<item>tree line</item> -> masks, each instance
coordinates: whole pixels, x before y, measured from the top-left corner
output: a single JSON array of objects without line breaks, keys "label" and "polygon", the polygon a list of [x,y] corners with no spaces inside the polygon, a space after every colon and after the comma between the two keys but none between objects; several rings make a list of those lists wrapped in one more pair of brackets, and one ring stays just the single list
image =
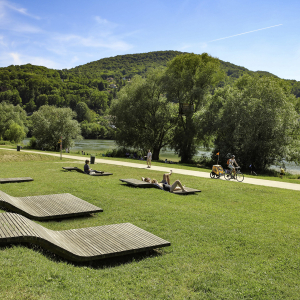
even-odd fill
[{"label": "tree line", "polygon": [[[251,72],[245,68],[221,61],[206,54],[198,55],[173,51],[160,51],[142,54],[127,55],[104,59],[68,70],[53,70],[41,67],[29,65],[0,68],[0,104],[4,107],[1,116],[0,138],[18,141],[23,135],[35,136],[33,142],[36,146],[51,149],[57,148],[58,132],[63,130],[57,126],[50,127],[47,136],[51,137],[50,131],[56,131],[53,144],[44,142],[38,137],[41,130],[35,130],[39,123],[37,115],[42,116],[51,123],[57,122],[50,114],[67,114],[68,121],[73,120],[79,124],[79,131],[75,122],[67,124],[74,124],[74,133],[71,137],[98,138],[115,138],[120,146],[146,150],[153,149],[153,158],[158,159],[161,148],[168,146],[178,153],[183,163],[191,161],[200,143],[221,153],[220,158],[225,160],[227,153],[234,153],[239,155],[244,164],[255,163],[264,168],[274,161],[280,161],[283,157],[297,162],[300,158],[297,151],[298,141],[298,127],[297,115],[300,109],[298,94],[299,82],[282,80],[266,72]],[[69,147],[68,137],[64,141],[64,147]],[[15,120],[11,115],[21,115]],[[115,88],[110,88],[112,82]]]},{"label": "tree line", "polygon": [[299,141],[300,128],[299,124],[300,102],[291,92],[291,87],[286,81],[270,76],[252,76],[245,74],[231,85],[215,88],[223,79],[225,75],[220,68],[218,60],[205,53],[201,55],[191,54],[184,54],[176,57],[168,63],[167,68],[151,70],[146,77],[135,76],[130,84],[124,87],[112,102],[111,113],[116,129],[116,140],[119,146],[126,147],[131,147],[142,150],[153,149],[153,159],[158,159],[160,151],[165,146],[171,147],[179,156],[182,162],[190,162],[196,152],[196,148],[200,144],[213,148],[213,155],[220,152],[220,161],[225,164],[229,155],[234,153],[242,166],[256,165],[257,169],[267,169],[272,163],[280,162],[284,159],[300,162]]}]

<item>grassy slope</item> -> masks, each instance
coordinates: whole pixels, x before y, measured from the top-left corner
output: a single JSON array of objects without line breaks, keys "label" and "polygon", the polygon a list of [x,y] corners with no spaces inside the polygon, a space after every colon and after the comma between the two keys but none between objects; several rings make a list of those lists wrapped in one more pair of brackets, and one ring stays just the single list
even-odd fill
[{"label": "grassy slope", "polygon": [[[95,263],[91,265],[78,265],[67,262],[35,247],[16,246],[0,248],[0,294],[2,299],[256,299],[297,299],[299,294],[299,223],[300,193],[298,192],[181,175],[177,177],[187,186],[203,190],[198,195],[180,196],[154,189],[135,189],[122,184],[118,178],[138,178],[145,175],[160,178],[163,173],[110,165],[95,166],[95,168],[113,172],[114,176],[104,177],[92,177],[77,173],[63,171],[62,167],[71,164],[55,158],[44,162],[37,157],[35,161],[1,162],[1,177],[14,177],[29,176],[34,178],[34,182],[5,184],[1,185],[1,190],[15,196],[37,195],[68,192],[104,209],[103,213],[96,214],[92,217],[71,219],[60,221],[38,222],[44,226],[54,230],[60,230],[126,222],[130,222],[163,238],[170,241],[172,245],[148,256],[141,255]],[[81,168],[83,164],[72,164]]]}]

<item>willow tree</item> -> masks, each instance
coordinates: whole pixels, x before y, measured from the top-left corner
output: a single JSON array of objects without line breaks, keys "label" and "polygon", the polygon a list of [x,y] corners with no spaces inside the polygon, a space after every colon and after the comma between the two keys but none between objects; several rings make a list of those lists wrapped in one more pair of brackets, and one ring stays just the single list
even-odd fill
[{"label": "willow tree", "polygon": [[218,59],[212,57],[206,53],[198,55],[192,53],[177,56],[168,64],[164,79],[164,87],[167,92],[168,100],[171,102],[179,103],[179,108],[186,107],[189,109],[185,110],[179,111],[176,129],[171,146],[180,156],[182,162],[189,162],[196,152],[197,142],[196,144],[197,127],[194,118],[194,114],[206,105],[206,97],[212,86],[219,82],[223,78],[223,74],[220,70],[219,65],[220,63]]},{"label": "willow tree", "polygon": [[112,103],[110,114],[113,116],[113,123],[116,127],[116,142],[119,146],[130,147],[146,151],[151,148],[154,160],[159,159],[159,154],[161,149],[169,144],[173,136],[174,126],[176,118],[177,105],[173,103],[169,103],[163,92],[162,84],[162,78],[164,74],[162,69],[156,69],[150,71],[147,75],[147,79],[137,75],[132,79],[131,83],[127,84],[119,93],[117,98]]}]

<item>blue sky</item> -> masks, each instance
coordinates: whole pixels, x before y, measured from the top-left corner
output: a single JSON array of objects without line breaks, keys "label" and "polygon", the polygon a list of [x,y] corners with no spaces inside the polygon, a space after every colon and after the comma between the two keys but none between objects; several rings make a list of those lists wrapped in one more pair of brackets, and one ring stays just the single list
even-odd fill
[{"label": "blue sky", "polygon": [[155,0],[149,1],[139,0],[115,1],[91,0],[22,0],[0,0],[0,67],[30,63],[56,69],[70,68],[103,58],[119,55],[164,50],[176,50],[200,54],[206,52],[215,57],[249,69],[253,71],[261,70],[270,72],[282,78],[300,80],[300,0],[259,0],[246,1],[224,0]]}]

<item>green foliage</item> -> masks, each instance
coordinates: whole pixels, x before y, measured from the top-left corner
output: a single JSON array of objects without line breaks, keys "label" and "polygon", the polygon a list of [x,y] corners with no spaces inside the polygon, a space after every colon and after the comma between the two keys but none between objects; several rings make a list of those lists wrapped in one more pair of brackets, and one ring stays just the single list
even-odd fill
[{"label": "green foliage", "polygon": [[146,78],[136,75],[131,83],[124,87],[120,92],[117,99],[112,103],[111,114],[114,116],[113,123],[116,127],[116,141],[119,146],[126,147],[132,147],[136,149],[140,149],[146,152],[149,149],[153,149],[153,159],[159,159],[159,153],[161,149],[169,144],[173,134],[173,130],[176,119],[176,114],[178,110],[178,106],[173,103],[170,103],[162,93],[163,91],[161,82],[164,75],[163,71],[159,69],[149,71]]},{"label": "green foliage", "polygon": [[289,87],[281,80],[270,77],[255,78],[246,75],[237,81],[234,87],[227,87],[216,90],[211,99],[211,103],[220,103],[216,106],[222,106],[218,113],[214,115],[215,119],[211,124],[215,132],[215,151],[220,152],[220,158],[225,163],[227,153],[235,154],[239,163],[247,167],[253,162],[258,169],[264,169],[276,162],[286,158],[293,144],[293,141],[298,140],[296,132],[299,132],[299,124],[297,114],[294,105],[295,101],[295,97],[289,93]]},{"label": "green foliage", "polygon": [[9,126],[9,128],[5,131],[4,135],[4,139],[5,139],[12,142],[18,143],[22,141],[26,136],[26,133],[23,126],[21,126],[16,123],[12,121]]},{"label": "green foliage", "polygon": [[206,100],[205,96],[213,85],[217,83],[222,79],[223,75],[219,68],[219,60],[205,53],[201,55],[191,54],[186,54],[178,56],[171,61],[168,65],[165,76],[165,89],[166,89],[169,101],[192,106],[195,109],[179,116],[175,134],[171,146],[181,158],[182,163],[191,161],[196,151],[196,144],[195,138],[197,134],[197,128],[193,118],[194,111],[198,111],[204,107]]},{"label": "green foliage", "polygon": [[52,106],[43,106],[36,112],[34,112],[31,118],[32,122],[32,133],[36,140],[38,149],[51,150],[59,150],[59,141],[63,136],[63,148],[67,148],[72,147],[73,143],[72,139],[79,139],[81,131],[79,124],[74,118],[76,117],[76,113],[69,108],[59,108]]},{"label": "green foliage", "polygon": [[28,131],[27,127],[25,126],[26,120],[26,113],[19,105],[15,106],[11,104],[5,102],[1,102],[0,105],[0,139],[5,138],[10,141],[14,141],[19,142],[22,137],[25,137]]},{"label": "green foliage", "polygon": [[80,122],[86,121],[89,122],[91,121],[91,116],[90,111],[86,103],[82,102],[78,102],[76,106],[75,111],[77,114],[77,120]]}]

